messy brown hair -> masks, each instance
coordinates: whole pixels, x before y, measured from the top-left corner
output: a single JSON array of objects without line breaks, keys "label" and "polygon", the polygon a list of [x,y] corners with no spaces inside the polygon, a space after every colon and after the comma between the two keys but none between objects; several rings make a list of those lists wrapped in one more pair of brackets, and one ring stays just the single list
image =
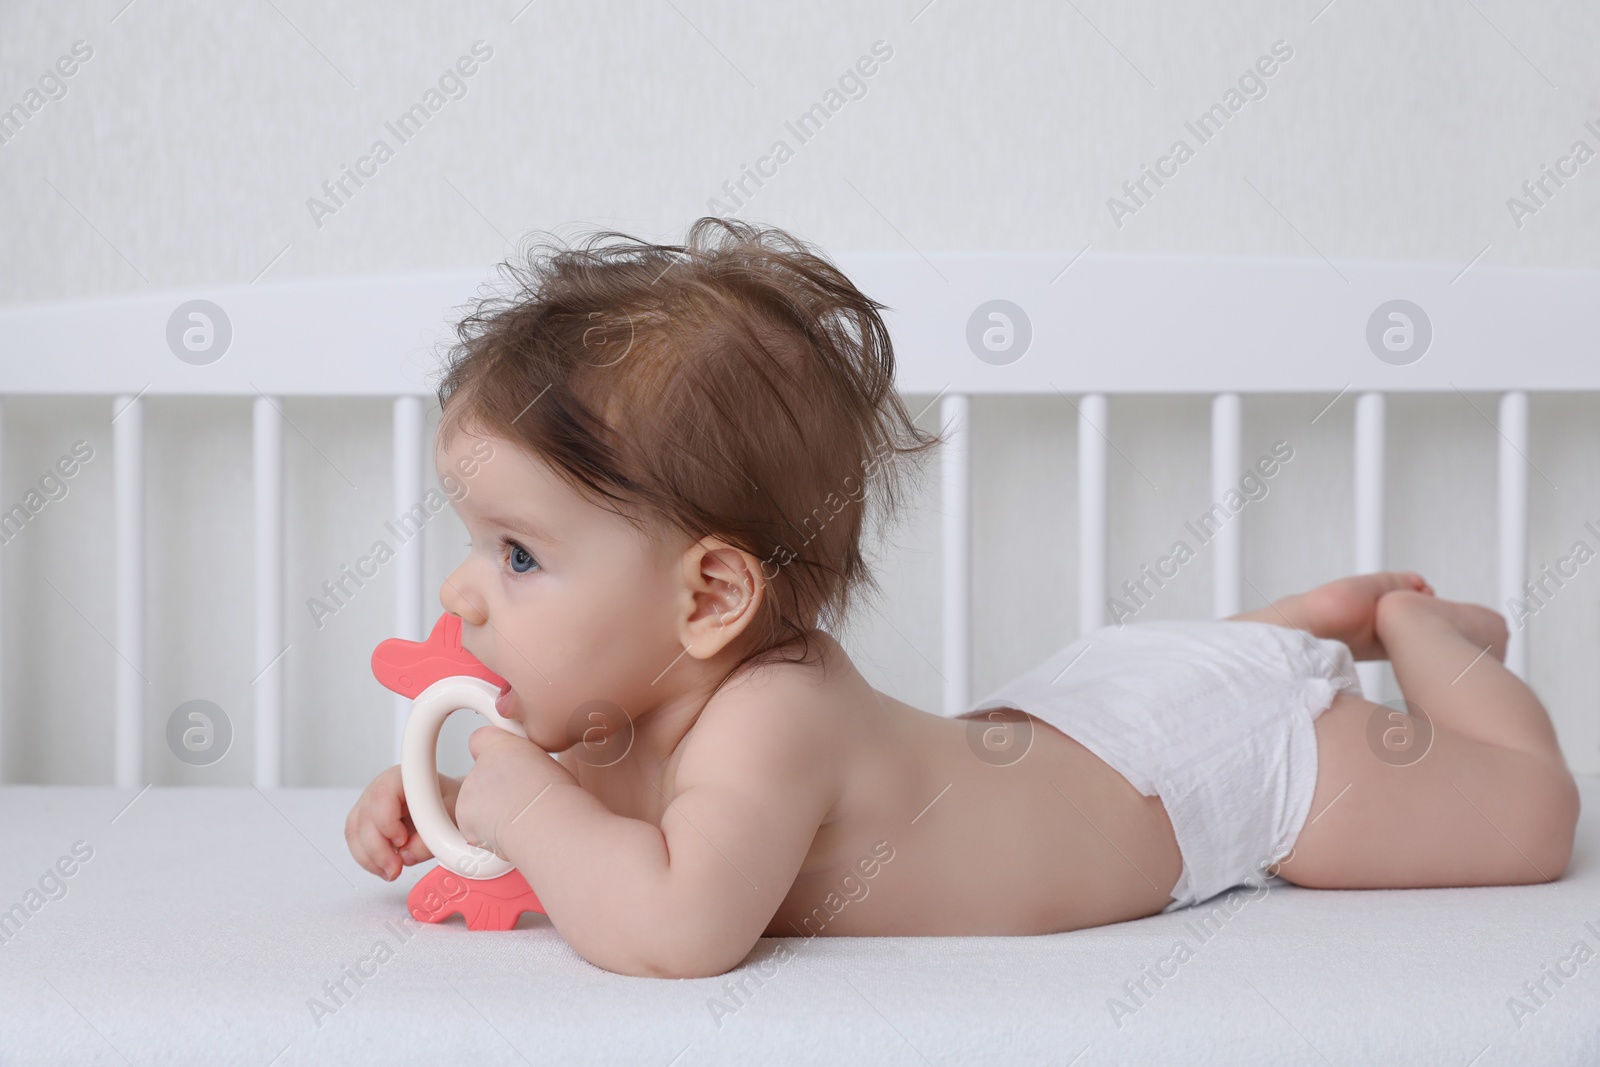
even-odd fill
[{"label": "messy brown hair", "polygon": [[[920,455],[942,441],[914,424],[894,386],[895,359],[879,303],[860,292],[819,250],[781,230],[709,215],[693,222],[682,245],[648,243],[612,229],[595,233],[578,248],[539,242],[498,265],[512,289],[483,297],[459,324],[438,391],[442,438],[468,426],[517,443],[542,459],[578,491],[647,532],[676,529],[694,539],[712,535],[759,558],[767,592],[760,611],[741,638],[745,651],[733,670],[770,659],[813,663],[815,628],[841,626],[861,592],[881,593],[861,550],[868,509],[885,525],[901,506],[903,457]],[[798,641],[801,655],[790,659],[777,651]]]}]

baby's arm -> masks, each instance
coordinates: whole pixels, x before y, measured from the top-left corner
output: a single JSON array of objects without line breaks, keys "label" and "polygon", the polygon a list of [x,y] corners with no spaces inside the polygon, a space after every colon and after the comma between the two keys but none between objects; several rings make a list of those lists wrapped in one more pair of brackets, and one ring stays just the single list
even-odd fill
[{"label": "baby's arm", "polygon": [[553,924],[579,954],[606,970],[638,976],[703,977],[727,972],[748,954],[786,896],[837,793],[833,770],[811,717],[771,701],[772,691],[739,688],[718,693],[686,738],[670,802],[659,825],[615,814],[545,756],[559,776],[541,798],[517,816],[515,807],[493,837],[497,852],[513,862],[536,892]]}]

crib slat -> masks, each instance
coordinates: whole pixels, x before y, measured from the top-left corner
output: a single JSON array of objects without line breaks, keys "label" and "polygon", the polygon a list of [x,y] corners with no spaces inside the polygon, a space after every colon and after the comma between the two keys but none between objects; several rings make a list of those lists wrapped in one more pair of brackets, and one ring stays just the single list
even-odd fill
[{"label": "crib slat", "polygon": [[[1214,396],[1212,404],[1212,499],[1219,502],[1230,490],[1234,490],[1241,475],[1242,405],[1240,394],[1225,393]],[[1213,612],[1218,619],[1237,614],[1242,610],[1242,537],[1239,520],[1223,523],[1213,539]]]},{"label": "crib slat", "polygon": [[[0,566],[0,784],[6,783],[5,766],[5,758],[6,752],[4,742],[7,718],[3,695],[5,675],[4,650],[6,646],[3,633],[4,615],[3,607],[6,602],[3,583],[3,566]],[[0,396],[0,501],[8,500],[3,474],[5,465],[4,428],[5,398]]]},{"label": "crib slat", "polygon": [[[1528,482],[1526,457],[1528,452],[1528,394],[1522,390],[1504,393],[1500,400],[1498,421],[1500,434],[1498,463],[1499,527],[1499,554],[1498,581],[1501,606],[1523,596],[1523,585],[1526,578]],[[1527,678],[1527,633],[1513,624],[1510,629],[1504,664],[1519,677]]]},{"label": "crib slat", "polygon": [[[396,517],[407,515],[423,497],[421,463],[423,456],[423,407],[420,397],[405,396],[394,398],[392,410],[393,509]],[[423,536],[420,530],[409,541],[397,542],[393,566],[396,577],[393,636],[419,641],[424,637],[422,613]],[[392,730],[395,761],[399,761],[405,722],[412,705],[411,699],[396,694],[392,701]]]},{"label": "crib slat", "polygon": [[[1366,573],[1380,570],[1384,567],[1386,420],[1386,399],[1383,393],[1368,392],[1358,396],[1355,407],[1355,543],[1356,573]],[[1367,699],[1383,703],[1384,676],[1382,663],[1375,661],[1365,661],[1357,664],[1359,680]]]},{"label": "crib slat", "polygon": [[1078,447],[1079,459],[1079,634],[1085,634],[1105,625],[1107,590],[1107,556],[1106,551],[1108,508],[1107,458],[1108,404],[1105,394],[1085,394],[1079,401]]},{"label": "crib slat", "polygon": [[139,787],[143,783],[143,722],[145,683],[141,668],[144,662],[144,514],[143,401],[136,396],[118,395],[112,401],[112,420],[116,542],[116,646],[114,764],[114,784],[120,788]]},{"label": "crib slat", "polygon": [[941,483],[943,599],[942,614],[942,657],[944,665],[944,715],[951,716],[963,713],[968,705],[971,655],[970,598],[970,535],[971,513],[970,484],[970,397],[964,394],[945,394],[940,403],[940,431],[947,443],[942,451]]},{"label": "crib slat", "polygon": [[279,398],[257,397],[253,404],[253,440],[256,568],[255,573],[255,679],[253,684],[255,719],[255,784],[262,789],[281,787],[283,772],[283,740],[282,705],[285,651],[283,601],[284,546],[283,529],[283,427]]}]

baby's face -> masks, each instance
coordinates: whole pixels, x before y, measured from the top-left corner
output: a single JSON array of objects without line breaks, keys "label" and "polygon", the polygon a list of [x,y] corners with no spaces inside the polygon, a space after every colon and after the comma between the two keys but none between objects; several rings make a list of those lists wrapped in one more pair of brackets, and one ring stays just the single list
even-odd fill
[{"label": "baby's face", "polygon": [[530,739],[548,751],[564,751],[602,720],[611,729],[621,728],[620,714],[637,718],[678,691],[668,669],[683,651],[674,624],[675,609],[689,602],[680,574],[682,547],[649,539],[623,518],[579,495],[542,460],[507,440],[462,430],[436,448],[435,462],[442,484],[448,474],[464,486],[453,505],[471,537],[467,556],[446,579],[439,594],[444,609],[463,618],[463,646],[511,685],[511,693],[500,701],[500,713],[522,724]]}]

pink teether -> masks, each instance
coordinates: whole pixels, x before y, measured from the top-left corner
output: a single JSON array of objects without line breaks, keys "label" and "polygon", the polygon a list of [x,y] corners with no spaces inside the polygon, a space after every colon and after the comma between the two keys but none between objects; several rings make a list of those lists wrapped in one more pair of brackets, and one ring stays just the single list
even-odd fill
[{"label": "pink teether", "polygon": [[401,695],[415,699],[430,685],[446,677],[460,675],[480,678],[502,687],[506,681],[492,672],[463,647],[461,637],[461,618],[447,612],[440,617],[426,641],[420,643],[392,637],[380,643],[372,654],[371,666],[376,679],[387,688]]},{"label": "pink teether", "polygon": [[411,915],[420,921],[437,923],[458,912],[471,930],[511,929],[526,910],[544,914],[542,905],[520,872],[491,851],[467,844],[446,812],[438,788],[436,745],[444,718],[462,708],[479,712],[493,725],[525,737],[519,725],[499,716],[494,707],[495,692],[507,683],[462,647],[460,617],[446,613],[438,620],[427,640],[420,643],[393,637],[378,644],[370,664],[377,680],[390,690],[413,699],[413,708],[405,726],[401,768],[407,808],[418,834],[439,862],[412,887],[407,902]]},{"label": "pink teether", "polygon": [[515,870],[493,879],[474,879],[460,875],[439,863],[415,884],[407,898],[411,915],[420,921],[439,923],[452,914],[460,913],[468,928],[474,930],[510,930],[525,911],[544,913],[544,909],[521,874]]}]

